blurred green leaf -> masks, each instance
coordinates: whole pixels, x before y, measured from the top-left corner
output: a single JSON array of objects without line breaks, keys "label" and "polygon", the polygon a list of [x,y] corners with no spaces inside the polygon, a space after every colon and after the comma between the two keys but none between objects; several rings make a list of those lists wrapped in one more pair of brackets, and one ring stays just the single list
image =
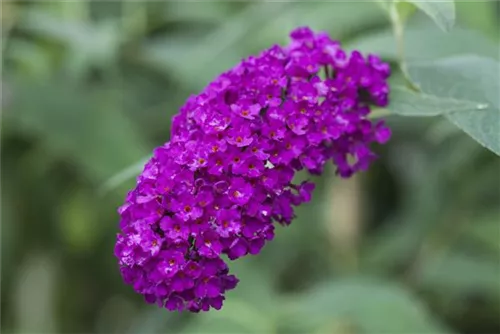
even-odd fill
[{"label": "blurred green leaf", "polygon": [[103,227],[99,223],[99,219],[95,210],[88,209],[96,206],[93,202],[92,195],[82,189],[68,195],[67,200],[63,203],[60,209],[59,226],[62,241],[66,242],[68,248],[78,253],[83,253],[90,250],[100,236],[103,231]]},{"label": "blurred green leaf", "polygon": [[388,11],[390,4],[391,6],[392,0],[375,0],[375,3],[381,7],[383,9]]},{"label": "blurred green leaf", "polygon": [[500,297],[500,263],[496,260],[491,260],[469,255],[463,252],[455,252],[426,259],[425,263],[420,270],[419,280],[422,285],[429,288],[437,290],[444,294],[449,293],[456,295],[465,296],[468,294],[479,293],[483,295],[493,297],[498,300]]},{"label": "blurred green leaf", "polygon": [[[25,11],[19,23],[20,28],[37,36],[62,43],[62,45],[68,49],[69,56],[64,58],[67,69],[77,77],[81,77],[92,65],[101,68],[106,68],[110,66],[117,56],[119,47],[123,37],[117,21],[108,21],[96,23],[68,17],[62,17],[42,11],[34,10]],[[70,5],[66,7],[75,9],[79,7]]]},{"label": "blurred green leaf", "polygon": [[450,138],[462,132],[457,126],[450,122],[446,119],[440,119],[440,120],[432,124],[428,130],[426,136],[434,145],[438,145],[444,142],[445,140]]},{"label": "blurred green leaf", "polygon": [[458,112],[446,114],[447,118],[485,147],[500,155],[500,102],[497,97],[500,87],[498,76],[500,68],[499,63],[491,59],[470,55],[458,56],[446,59],[420,63],[409,63],[408,70],[410,75],[415,84],[419,86],[423,93],[440,98],[465,99],[478,102],[478,109],[465,112]]},{"label": "blurred green leaf", "polygon": [[404,116],[434,116],[456,112],[480,110],[484,109],[481,102],[476,102],[451,98],[443,98],[423,93],[418,93],[401,86],[391,88],[390,103],[389,108],[392,113]]},{"label": "blurred green leaf", "polygon": [[144,166],[151,157],[152,156],[148,156],[141,159],[135,163],[125,168],[119,172],[114,175],[103,183],[99,190],[99,194],[103,195],[117,188],[124,183],[136,177],[141,173],[144,168]]},{"label": "blurred green leaf", "polygon": [[381,273],[392,273],[405,267],[411,261],[422,243],[443,217],[443,200],[446,196],[443,178],[438,169],[439,160],[425,148],[412,144],[405,145],[402,143],[399,149],[393,152],[395,159],[393,163],[393,169],[399,185],[403,190],[398,209],[387,218],[376,231],[368,235],[363,245],[361,260],[364,270]]},{"label": "blurred green leaf", "polygon": [[166,19],[179,22],[204,22],[218,24],[229,16],[234,14],[229,2],[180,2],[174,1],[176,2],[165,2],[165,9]]},{"label": "blurred green leaf", "polygon": [[344,2],[320,2],[296,3],[266,2],[264,3],[252,3],[215,28],[208,32],[203,31],[201,35],[186,31],[176,32],[165,37],[154,38],[144,44],[141,53],[141,60],[159,70],[173,75],[188,87],[201,88],[200,82],[206,84],[210,79],[234,65],[243,58],[273,44],[288,44],[288,33],[297,26],[305,25],[310,26],[314,29],[328,31],[333,38],[340,38],[363,27],[383,22],[383,15],[373,10],[375,7],[372,3],[360,4]]},{"label": "blurred green leaf", "polygon": [[349,324],[353,331],[347,333],[439,333],[446,332],[442,326],[435,320],[420,301],[402,286],[398,284],[367,279],[350,279],[328,283],[312,288],[309,292],[294,300],[288,320],[298,325],[295,330],[309,333],[329,325],[336,321]]},{"label": "blurred green leaf", "polygon": [[35,83],[17,82],[13,84],[13,99],[12,104],[4,114],[6,118],[13,121],[21,132],[36,138],[46,147],[49,152],[65,160],[69,160],[82,167],[87,177],[99,182],[104,180],[145,155],[145,144],[134,128],[133,124],[119,112],[120,106],[116,104],[120,99],[112,95],[102,100],[103,92],[96,93],[88,91],[84,93],[76,87],[49,81],[42,83]]},{"label": "blurred green leaf", "polygon": [[474,2],[470,1],[456,1],[457,21],[462,23],[472,29],[480,31],[493,38],[493,40],[498,41],[500,36],[500,32],[498,24],[497,2],[493,1],[478,1]]},{"label": "blurred green leaf", "polygon": [[[475,31],[458,28],[453,29],[450,33],[445,33],[433,27],[425,26],[409,26],[405,31],[404,40],[405,54],[407,61],[418,60],[425,60],[434,59],[451,56],[464,53],[481,55],[497,59],[499,58],[498,45],[493,42],[479,33]],[[364,53],[375,53],[386,59],[393,60],[397,59],[396,43],[393,34],[392,30],[384,30],[384,31],[365,35],[349,43],[347,46],[350,50],[357,49]]]},{"label": "blurred green leaf", "polygon": [[174,312],[168,312],[165,308],[161,308],[151,305],[153,308],[148,308],[142,312],[141,312],[133,319],[132,324],[125,333],[129,334],[162,333],[179,333],[178,328],[180,322],[185,319],[182,314]]},{"label": "blurred green leaf", "polygon": [[255,307],[266,313],[272,313],[274,305],[276,295],[274,290],[275,276],[277,272],[271,270],[259,264],[258,259],[250,257],[250,258],[241,259],[238,261],[231,261],[229,264],[230,271],[238,277],[243,277],[246,279],[240,281],[236,289],[228,293],[228,297],[227,300],[234,299],[242,300],[254,307]]},{"label": "blurred green leaf", "polygon": [[20,72],[24,75],[28,74],[27,77],[42,77],[50,75],[53,69],[53,64],[49,53],[42,46],[19,39],[15,39],[10,43],[8,51],[5,55],[5,59],[12,61],[19,67]]},{"label": "blurred green leaf", "polygon": [[201,88],[212,78],[246,56],[244,49],[234,45],[242,45],[255,28],[267,20],[283,11],[289,4],[285,3],[252,3],[239,12],[232,15],[230,19],[226,20],[213,30],[205,33],[201,36],[191,36],[186,33],[182,33],[166,38],[158,38],[145,44],[142,49],[142,60],[160,70],[173,74],[188,87]]},{"label": "blurred green leaf", "polygon": [[[2,165],[1,176],[2,180],[1,195],[1,203],[2,209],[0,213],[0,218],[3,222],[0,231],[0,240],[2,248],[1,258],[3,271],[11,272],[16,266],[16,255],[18,255],[17,249],[20,245],[16,242],[22,233],[22,226],[16,223],[21,219],[19,210],[16,210],[16,200],[23,199],[24,201],[24,197],[20,190],[19,183],[15,182],[18,178],[14,178],[15,174],[10,166],[3,160]],[[9,178],[5,177],[9,174]]]},{"label": "blurred green leaf", "polygon": [[[377,10],[377,7],[371,2],[364,3],[344,1],[329,1],[319,2],[297,2],[279,16],[279,21],[272,20],[263,29],[269,45],[276,43],[289,43],[289,32],[299,26],[308,26],[317,31],[327,31],[331,37],[342,41],[351,35],[369,27],[383,24],[386,22],[383,12]],[[255,43],[260,39],[254,38]]]},{"label": "blurred green leaf", "polygon": [[[241,43],[248,47],[248,52],[242,56],[256,53],[274,44],[285,45],[289,43],[289,33],[298,26],[308,26],[317,31],[327,31],[332,39],[343,40],[369,27],[385,23],[385,19],[382,11],[378,11],[375,5],[369,2],[363,3],[341,1],[317,2],[290,2],[274,15],[272,20],[262,21],[260,25],[254,27],[254,33],[249,35]],[[271,3],[265,3],[272,11]]]},{"label": "blurred green leaf", "polygon": [[122,29],[124,30],[123,35],[129,37],[126,39],[139,38],[143,37],[146,32],[147,28],[148,21],[147,10],[148,2],[130,1],[125,1],[121,3],[122,17]]},{"label": "blurred green leaf", "polygon": [[[193,321],[188,324],[180,333],[198,333],[200,334],[209,333],[213,334],[226,333],[230,334],[235,333],[247,334],[258,333],[276,333],[273,315],[269,313],[265,313],[256,305],[249,304],[244,300],[239,300],[235,298],[226,299],[224,307],[219,311],[206,313],[200,315]],[[275,311],[279,306],[275,305]]]},{"label": "blurred green leaf", "polygon": [[47,333],[54,332],[56,326],[55,319],[56,312],[55,307],[55,295],[54,293],[57,288],[58,259],[51,254],[41,253],[37,252],[28,255],[16,274],[17,278],[13,297],[15,310],[16,330],[13,332],[22,333],[43,332]]},{"label": "blurred green leaf", "polygon": [[397,9],[398,14],[402,23],[406,23],[409,18],[414,14],[417,8],[411,1],[394,1],[394,3]]},{"label": "blurred green leaf", "polygon": [[425,0],[404,0],[410,2],[431,17],[434,21],[442,30],[447,32],[451,30],[454,24],[455,20],[455,5],[453,0],[443,0],[439,1]]},{"label": "blurred green leaf", "polygon": [[480,246],[485,248],[489,250],[494,256],[494,258],[498,257],[498,253],[500,252],[500,235],[499,231],[500,227],[500,212],[493,212],[482,217],[472,220],[467,226],[463,233],[464,237],[474,242]]}]

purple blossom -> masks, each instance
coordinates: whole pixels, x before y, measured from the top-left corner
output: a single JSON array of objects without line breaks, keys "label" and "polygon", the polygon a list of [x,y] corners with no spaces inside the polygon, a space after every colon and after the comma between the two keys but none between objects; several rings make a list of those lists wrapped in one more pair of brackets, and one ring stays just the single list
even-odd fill
[{"label": "purple blossom", "polygon": [[206,277],[199,279],[195,288],[195,297],[202,298],[207,297],[212,298],[216,297],[220,295],[221,289],[220,279],[213,277]]},{"label": "purple blossom", "polygon": [[196,241],[195,245],[198,250],[199,254],[207,258],[216,258],[220,255],[222,250],[222,246],[219,241],[219,237],[217,233],[212,230],[208,230],[199,235]]},{"label": "purple blossom", "polygon": [[176,274],[171,280],[171,287],[173,291],[177,292],[181,292],[190,289],[194,287],[194,280],[190,277],[186,275],[183,271],[180,271],[176,273]]},{"label": "purple blossom", "polygon": [[273,239],[276,224],[289,225],[295,216],[295,207],[311,200],[314,184],[310,182],[293,184],[295,173],[303,169],[314,175],[321,174],[327,162],[333,163],[339,176],[346,177],[367,169],[376,156],[370,148],[372,143],[386,144],[391,134],[390,129],[382,122],[374,124],[367,118],[372,104],[383,107],[388,103],[390,67],[374,55],[363,56],[360,52],[347,53],[325,33],[315,33],[305,26],[291,32],[291,43],[285,47],[276,45],[255,56],[251,56],[218,77],[197,95],[191,95],[172,121],[171,141],[157,148],[137,179],[137,186],[127,194],[125,204],[119,208],[121,233],[117,237],[115,252],[123,279],[149,303],[155,303],[169,310],[198,312],[221,308],[227,291],[236,288],[239,279],[230,274],[224,258],[232,260],[251,254],[258,254],[266,242]]},{"label": "purple blossom", "polygon": [[233,179],[231,184],[228,190],[228,196],[231,201],[237,205],[243,205],[247,203],[252,195],[253,191],[253,187],[244,179],[240,177],[237,177]]},{"label": "purple blossom", "polygon": [[259,104],[252,104],[251,102],[247,101],[242,101],[241,104],[232,104],[231,106],[231,110],[236,114],[242,117],[247,119],[252,120],[257,116],[262,108]]},{"label": "purple blossom", "polygon": [[160,221],[159,226],[164,233],[166,238],[168,238],[174,241],[182,240],[186,241],[189,236],[189,228],[185,222],[179,221],[171,217],[165,216]]},{"label": "purple blossom", "polygon": [[236,146],[240,148],[250,145],[253,141],[252,132],[247,124],[241,123],[239,124],[235,124],[235,127],[232,127],[227,133],[226,141],[230,144]]}]

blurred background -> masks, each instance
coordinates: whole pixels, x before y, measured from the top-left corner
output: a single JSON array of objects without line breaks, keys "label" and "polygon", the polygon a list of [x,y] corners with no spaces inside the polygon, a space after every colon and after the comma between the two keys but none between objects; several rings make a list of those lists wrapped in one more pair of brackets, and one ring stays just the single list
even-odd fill
[{"label": "blurred background", "polygon": [[[223,311],[197,315],[171,313],[146,303],[121,281],[113,250],[119,220],[116,211],[152,149],[169,140],[170,119],[190,94],[196,93],[220,72],[231,67],[241,59],[275,43],[286,44],[288,32],[300,24],[327,31],[348,48],[378,53],[394,64],[395,48],[387,16],[374,2],[311,2],[307,3],[106,1],[2,1],[2,77],[1,186],[2,209],[1,248],[1,327],[3,333],[338,333],[500,333],[500,160],[442,118],[387,117],[395,135],[389,144],[375,149],[381,157],[368,172],[345,181],[334,177],[332,168],[316,180],[317,188],[312,202],[298,209],[298,217],[289,228],[278,227],[276,239],[267,245],[260,256],[241,259],[230,265],[241,281],[238,288],[228,293]],[[475,53],[499,59],[499,2],[457,2],[457,25],[450,34],[441,33],[428,18],[416,13],[406,31],[407,55],[409,59],[432,59],[460,53]],[[391,81],[402,80],[396,70]]]}]

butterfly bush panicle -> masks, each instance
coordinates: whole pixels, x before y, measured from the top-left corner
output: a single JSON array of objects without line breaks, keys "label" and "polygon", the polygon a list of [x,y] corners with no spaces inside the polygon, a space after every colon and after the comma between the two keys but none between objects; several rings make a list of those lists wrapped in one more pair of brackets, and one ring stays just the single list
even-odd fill
[{"label": "butterfly bush panicle", "polygon": [[332,161],[340,177],[348,177],[359,170],[366,170],[376,155],[369,149],[372,142],[384,143],[390,138],[390,130],[381,122],[373,125],[367,118],[371,105],[387,106],[389,88],[386,80],[390,74],[389,66],[374,55],[364,57],[358,52],[347,53],[324,33],[315,34],[308,28],[298,28],[291,33],[291,44],[285,47],[274,46],[256,56],[249,57],[232,69],[222,74],[196,96],[191,96],[173,119],[171,140],[157,149],[139,177],[136,188],[129,193],[124,204],[119,210],[121,232],[118,236],[115,251],[124,280],[148,301],[171,310],[207,311],[211,308],[221,309],[225,292],[237,286],[238,279],[229,273],[224,257],[234,260],[249,254],[257,254],[266,242],[274,238],[275,222],[288,226],[294,217],[294,207],[310,200],[315,184],[308,182],[293,184],[295,172],[305,169],[312,174],[321,174],[326,162]]}]

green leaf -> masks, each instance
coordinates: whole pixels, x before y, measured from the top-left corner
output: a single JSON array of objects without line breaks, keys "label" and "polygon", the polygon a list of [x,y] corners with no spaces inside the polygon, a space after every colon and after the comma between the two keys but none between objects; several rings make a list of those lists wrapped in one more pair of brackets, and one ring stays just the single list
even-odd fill
[{"label": "green leaf", "polygon": [[416,10],[416,6],[409,2],[403,1],[396,1],[395,4],[400,21],[404,24],[415,12]]},{"label": "green leaf", "polygon": [[379,333],[438,333],[444,330],[432,317],[421,302],[402,286],[397,284],[385,283],[367,279],[351,279],[339,281],[317,286],[304,296],[294,299],[294,303],[290,310],[289,318],[285,319],[291,326],[290,321],[304,332],[311,333],[321,328],[336,327],[341,323],[353,329],[348,332]]},{"label": "green leaf", "polygon": [[465,55],[434,61],[408,64],[408,71],[413,82],[418,85],[423,93],[440,98],[476,101],[480,110],[476,110],[448,113],[446,117],[478,142],[500,156],[500,103],[498,96],[500,85],[498,78],[500,67],[497,61],[487,58],[471,55]]},{"label": "green leaf", "polygon": [[[434,59],[453,56],[459,54],[474,54],[499,59],[498,46],[490,40],[481,34],[475,31],[457,28],[447,34],[434,27],[424,26],[410,26],[405,29],[404,42],[405,56],[408,61],[425,60]],[[364,53],[375,53],[388,60],[397,60],[397,50],[395,41],[392,30],[384,30],[384,31],[372,34],[368,34],[351,42],[346,46],[351,50],[357,49]]]},{"label": "green leaf", "polygon": [[[394,172],[399,184],[406,190],[399,199],[401,203],[394,213],[387,218],[375,232],[367,235],[361,249],[361,263],[364,269],[371,272],[392,273],[405,267],[412,260],[424,241],[440,222],[448,218],[444,215],[443,206],[443,199],[451,196],[444,191],[446,189],[442,175],[438,172],[439,156],[429,155],[429,150],[423,147],[417,149],[409,145],[405,145],[397,152],[398,158],[394,166]],[[412,128],[416,122],[412,120]],[[427,182],[422,182],[423,178]]]},{"label": "green leaf", "polygon": [[390,0],[375,0],[375,3],[381,7],[381,8],[385,10],[389,10],[391,2]]},{"label": "green leaf", "polygon": [[162,333],[164,334],[169,333],[179,333],[178,328],[184,317],[178,313],[168,312],[163,308],[147,308],[147,309],[139,313],[131,319],[132,323],[126,331],[122,331],[126,334]]},{"label": "green leaf", "polygon": [[[500,223],[500,212],[494,212],[474,220],[470,222],[464,232],[464,237],[476,244],[490,251],[496,257],[500,250],[500,235],[499,231]],[[497,169],[494,170],[498,171]],[[487,179],[491,180],[490,178]]]},{"label": "green leaf", "polygon": [[3,112],[5,116],[17,130],[31,137],[37,138],[48,154],[52,154],[81,168],[85,176],[94,181],[101,182],[133,162],[144,156],[147,151],[145,142],[138,134],[133,124],[120,112],[119,97],[109,92],[98,92],[86,91],[81,88],[70,85],[48,80],[40,83],[22,81],[13,83],[13,91],[12,104]]},{"label": "green leaf", "polygon": [[10,43],[9,47],[5,55],[5,60],[12,61],[17,66],[19,66],[19,70],[35,77],[41,77],[46,75],[50,75],[51,71],[53,70],[49,53],[41,45],[33,43],[20,39],[13,39]]},{"label": "green leaf", "polygon": [[[206,333],[217,334],[226,333],[230,334],[235,333],[247,334],[258,333],[275,333],[275,324],[270,314],[262,311],[258,306],[248,303],[244,300],[229,297],[224,303],[224,307],[219,311],[206,313],[197,317],[195,321],[190,322],[181,332],[191,334],[198,333],[202,334]],[[275,309],[279,306],[276,304]]]},{"label": "green leaf", "polygon": [[291,29],[301,25],[307,25],[317,30],[330,31],[332,38],[339,38],[356,32],[364,27],[369,27],[383,22],[384,16],[375,10],[376,6],[371,3],[367,3],[362,6],[356,3],[346,2],[315,2],[301,3],[279,2],[260,2],[250,4],[214,28],[196,35],[188,31],[171,33],[165,37],[160,37],[147,41],[141,48],[141,61],[169,75],[174,75],[178,81],[190,88],[199,88],[204,85],[218,73],[224,71],[238,63],[242,58],[266,48],[275,43],[284,44],[289,42],[288,35]]},{"label": "green leaf", "polygon": [[238,288],[231,292],[230,295],[234,298],[242,300],[266,313],[270,313],[274,311],[274,305],[276,296],[273,290],[273,285],[276,272],[267,268],[258,262],[260,260],[256,258],[246,258],[239,261],[234,261],[229,263],[230,272],[243,279],[238,283]]},{"label": "green leaf", "polygon": [[498,29],[497,12],[497,2],[491,1],[478,1],[474,2],[470,1],[460,1],[456,3],[457,21],[467,26],[471,29],[477,30],[496,40],[498,40],[500,36],[500,30]]},{"label": "green leaf", "polygon": [[393,113],[403,116],[436,116],[455,112],[479,110],[483,109],[483,103],[473,101],[450,98],[443,98],[423,93],[418,93],[404,87],[393,87],[391,90],[389,110]]},{"label": "green leaf", "polygon": [[61,233],[61,238],[66,244],[69,250],[73,252],[79,252],[84,253],[88,251],[93,247],[103,231],[103,225],[99,224],[99,220],[96,211],[88,209],[96,206],[92,196],[89,192],[82,190],[77,190],[68,194],[68,198],[62,204],[59,211],[59,217],[58,226]]},{"label": "green leaf", "polygon": [[35,332],[39,331],[44,332],[54,332],[57,325],[55,302],[56,293],[59,283],[57,274],[61,267],[57,257],[45,250],[36,250],[24,255],[24,262],[19,267],[18,271],[14,273],[15,285],[13,291],[9,291],[14,302],[11,307],[13,316],[16,318],[16,330],[12,332],[24,333]]},{"label": "green leaf", "polygon": [[167,21],[192,23],[193,22],[211,23],[215,24],[225,20],[228,16],[233,15],[232,9],[229,2],[201,2],[194,4],[186,2],[165,2],[165,20]]},{"label": "green leaf", "polygon": [[241,58],[247,56],[240,46],[252,33],[256,29],[268,19],[278,17],[289,4],[285,3],[252,3],[214,29],[201,36],[187,36],[183,34],[146,43],[142,48],[141,59],[161,71],[165,71],[169,74],[173,74],[182,82],[191,88],[202,86],[219,73],[238,62]]},{"label": "green leaf", "polygon": [[[27,10],[21,18],[18,26],[23,30],[33,33],[35,36],[39,36],[62,43],[69,53],[68,57],[64,57],[66,67],[73,75],[80,76],[92,66],[103,68],[111,66],[116,59],[123,36],[118,21],[112,21],[110,20],[97,23],[78,19],[71,19],[67,17],[62,17],[42,11],[41,10]],[[67,8],[77,8],[74,5]]]},{"label": "green leaf", "polygon": [[2,257],[2,263],[3,269],[7,272],[12,272],[18,265],[16,255],[20,253],[19,249],[23,246],[16,242],[21,239],[23,225],[18,223],[23,221],[22,214],[22,210],[17,209],[18,207],[17,203],[18,199],[22,199],[23,204],[26,202],[26,197],[22,192],[22,188],[19,181],[21,172],[19,168],[15,165],[10,164],[6,162],[9,156],[4,149],[3,155],[4,157],[1,174],[2,182],[1,198],[2,208],[0,215],[0,219],[5,222],[11,222],[3,225],[0,234],[0,239],[2,243],[3,252]]},{"label": "green leaf", "polygon": [[413,4],[425,13],[434,20],[434,21],[442,30],[447,32],[451,30],[454,25],[455,19],[455,5],[453,0],[429,1],[431,0],[405,0]]},{"label": "green leaf", "polygon": [[139,175],[144,168],[144,166],[151,157],[149,155],[146,157],[141,159],[135,163],[123,169],[111,177],[106,181],[103,184],[99,189],[99,194],[103,195],[117,188],[124,183],[134,178]]},{"label": "green leaf", "polygon": [[442,293],[451,293],[461,295],[472,293],[479,293],[488,296],[500,297],[500,286],[499,282],[500,272],[500,265],[498,261],[493,260],[489,260],[471,256],[462,252],[456,251],[442,257],[434,257],[428,260],[423,267],[420,274],[421,284],[430,288],[436,289]]}]

